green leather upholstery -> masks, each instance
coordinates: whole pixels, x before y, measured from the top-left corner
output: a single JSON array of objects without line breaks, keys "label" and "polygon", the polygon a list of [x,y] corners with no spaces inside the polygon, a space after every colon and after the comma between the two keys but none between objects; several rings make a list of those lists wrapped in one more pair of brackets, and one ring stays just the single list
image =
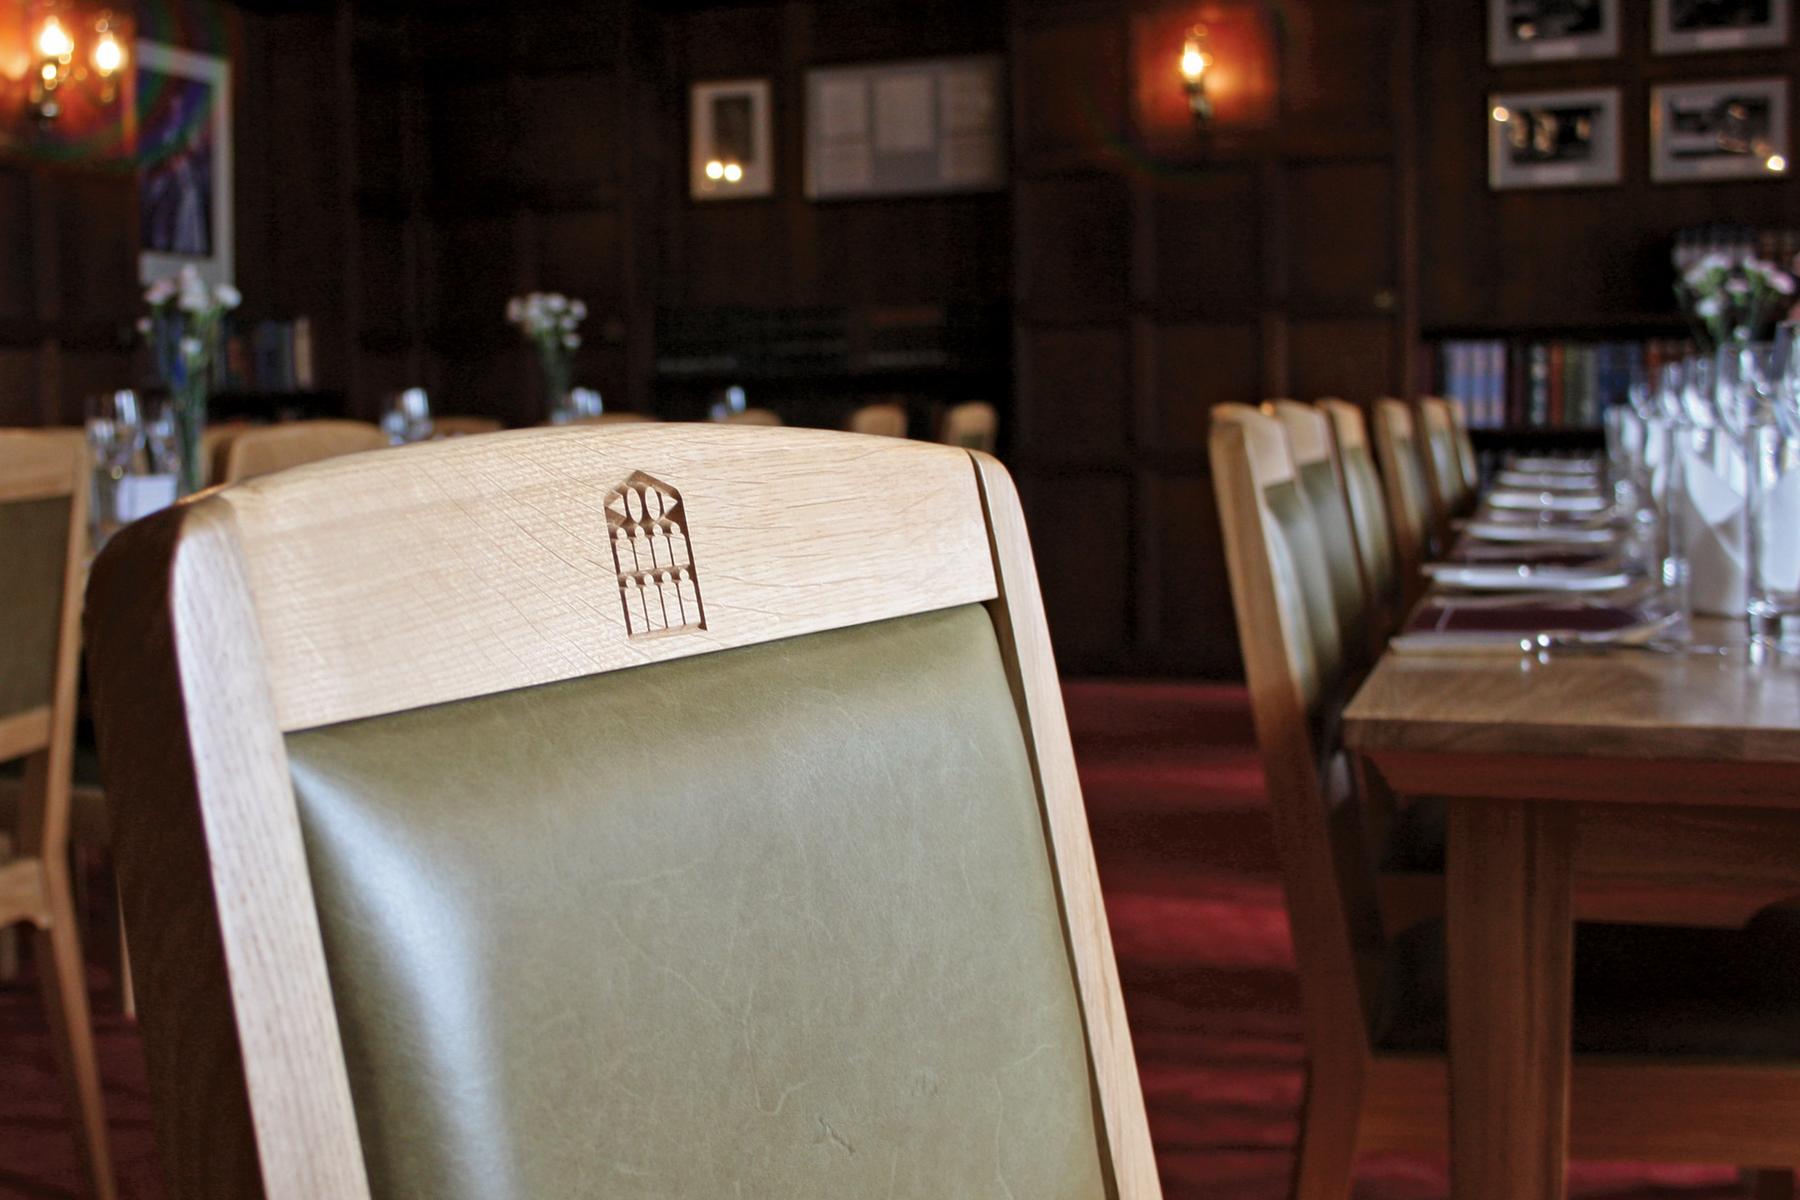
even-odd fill
[{"label": "green leather upholstery", "polygon": [[1299,466],[1300,486],[1311,508],[1317,534],[1329,574],[1329,584],[1340,635],[1348,638],[1352,630],[1361,630],[1367,617],[1355,539],[1343,493],[1340,489],[1337,475],[1329,461],[1321,460]]},{"label": "green leather upholstery", "polygon": [[66,496],[0,504],[0,616],[0,718],[47,705],[52,700],[64,578],[68,554],[69,500]]},{"label": "green leather upholstery", "polygon": [[1299,597],[1302,610],[1296,613],[1312,657],[1311,679],[1303,669],[1300,673],[1310,705],[1315,705],[1336,691],[1342,669],[1341,637],[1335,614],[1330,574],[1311,508],[1294,482],[1281,482],[1264,488],[1265,501],[1282,536],[1270,540],[1271,557],[1280,555],[1285,564],[1277,567],[1278,574],[1290,572],[1293,578],[1276,582],[1278,597]]},{"label": "green leather upholstery", "polygon": [[675,661],[295,734],[287,742],[364,1147],[376,1197],[452,1200],[949,1198],[1001,1196],[1093,1200],[1105,1195],[1082,1026],[1030,767],[988,614],[974,606]]},{"label": "green leather upholstery", "polygon": [[[1578,1053],[1800,1060],[1800,924],[1793,909],[1770,909],[1743,930],[1580,924],[1576,925],[1573,1047]],[[1409,929],[1392,942],[1375,1040],[1383,1051],[1443,1053],[1446,1043],[1445,945],[1443,924],[1434,920]]]},{"label": "green leather upholstery", "polygon": [[1341,459],[1360,548],[1371,578],[1372,591],[1380,595],[1393,595],[1398,579],[1388,517],[1379,476],[1366,446],[1359,445],[1345,449]]}]

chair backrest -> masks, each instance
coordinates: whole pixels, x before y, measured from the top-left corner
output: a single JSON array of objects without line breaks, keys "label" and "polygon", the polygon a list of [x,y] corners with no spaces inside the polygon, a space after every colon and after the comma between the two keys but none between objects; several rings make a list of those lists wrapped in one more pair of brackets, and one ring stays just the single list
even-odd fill
[{"label": "chair backrest", "polygon": [[1289,400],[1267,402],[1263,409],[1277,420],[1286,436],[1300,488],[1308,501],[1329,572],[1332,601],[1346,658],[1355,665],[1365,665],[1373,660],[1371,636],[1371,603],[1349,507],[1346,487],[1331,431],[1329,418],[1312,406]]},{"label": "chair backrest", "polygon": [[863,405],[851,413],[847,425],[848,430],[859,434],[902,438],[907,435],[908,421],[907,411],[903,405],[890,402]]},{"label": "chair backrest", "polygon": [[1395,539],[1396,558],[1403,600],[1409,603],[1419,589],[1420,569],[1428,555],[1433,526],[1429,495],[1411,409],[1403,402],[1389,397],[1376,401],[1373,421],[1377,455],[1381,468],[1390,523]]},{"label": "chair backrest", "polygon": [[1455,433],[1455,442],[1465,491],[1472,503],[1478,497],[1481,483],[1480,461],[1470,433],[1465,406],[1461,401],[1452,401],[1450,407]]},{"label": "chair backrest", "polygon": [[101,555],[89,600],[90,656],[119,860],[150,1071],[173,1196],[474,1198],[593,1195],[613,1178],[662,1196],[758,1195],[806,1198],[980,1194],[1146,1200],[1160,1195],[1024,521],[1010,479],[993,459],[936,445],[809,430],[743,431],[702,423],[523,431],[342,458],[225,489],[131,526]]},{"label": "chair backrest", "polygon": [[494,418],[468,415],[446,415],[432,417],[432,426],[434,434],[447,437],[466,436],[476,436],[500,431],[503,427],[502,422]]},{"label": "chair backrest", "polygon": [[1362,408],[1340,399],[1328,398],[1319,401],[1317,407],[1328,418],[1337,456],[1343,474],[1351,518],[1360,557],[1384,636],[1391,631],[1401,589],[1392,529],[1380,475]]},{"label": "chair backrest", "polygon": [[[0,723],[0,761],[28,759],[26,802],[20,813],[19,850],[26,855],[60,863],[66,861],[80,643],[81,586],[87,536],[87,501],[91,480],[85,443],[79,431],[0,431],[0,574]],[[8,922],[19,914],[6,912],[8,896],[0,888],[0,912]]]},{"label": "chair backrest", "polygon": [[231,438],[226,448],[223,482],[232,483],[339,456],[389,446],[388,436],[378,427],[365,422],[332,420],[311,420],[247,429]]},{"label": "chair backrest", "polygon": [[942,443],[990,453],[996,450],[998,438],[998,415],[994,406],[984,401],[971,401],[955,405],[946,412],[941,425],[938,440]]},{"label": "chair backrest", "polygon": [[749,408],[739,411],[730,413],[722,418],[722,423],[732,425],[741,425],[779,427],[784,424],[782,418],[772,410],[764,408]]},{"label": "chair backrest", "polygon": [[1362,811],[1339,764],[1334,706],[1341,698],[1330,662],[1335,633],[1331,606],[1321,601],[1329,571],[1282,429],[1275,419],[1240,404],[1214,407],[1209,448],[1239,635],[1275,828],[1302,989],[1302,1008],[1310,1051],[1324,1045],[1367,1047],[1374,993],[1374,971],[1383,947],[1370,866],[1360,827]]},{"label": "chair backrest", "polygon": [[226,482],[227,459],[230,445],[238,435],[257,427],[245,421],[208,423],[202,435],[202,460],[206,473],[206,482],[210,485]]},{"label": "chair backrest", "polygon": [[1422,422],[1425,473],[1434,513],[1434,528],[1441,533],[1446,530],[1451,519],[1464,513],[1472,497],[1466,488],[1451,405],[1441,398],[1428,396],[1421,400],[1419,412]]}]

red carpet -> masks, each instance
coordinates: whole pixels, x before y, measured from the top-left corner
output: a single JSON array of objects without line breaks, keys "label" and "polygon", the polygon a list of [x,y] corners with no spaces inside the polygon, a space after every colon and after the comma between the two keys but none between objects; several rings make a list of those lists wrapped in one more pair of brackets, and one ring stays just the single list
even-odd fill
[{"label": "red carpet", "polygon": [[[1170,1200],[1276,1200],[1286,1195],[1301,1077],[1297,990],[1245,695],[1239,688],[1166,684],[1077,683],[1068,686],[1069,710],[1166,1194]],[[76,1197],[78,1175],[35,988],[0,984],[0,1199]],[[131,1027],[119,1018],[109,975],[95,970],[95,998],[122,1197],[138,1200],[159,1197],[140,1052]],[[1572,1195],[1617,1200],[1716,1200],[1739,1195],[1735,1171],[1717,1167],[1647,1167],[1580,1164],[1572,1174]],[[1391,1156],[1363,1163],[1356,1192],[1358,1200],[1419,1200],[1446,1195],[1444,1163]]]}]

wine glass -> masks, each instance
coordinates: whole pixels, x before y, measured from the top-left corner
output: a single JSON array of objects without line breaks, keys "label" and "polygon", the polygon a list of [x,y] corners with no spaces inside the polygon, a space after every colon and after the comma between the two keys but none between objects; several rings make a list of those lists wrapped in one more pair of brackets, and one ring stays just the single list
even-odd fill
[{"label": "wine glass", "polygon": [[143,425],[143,439],[153,474],[179,476],[181,469],[181,454],[174,404],[164,401],[154,407]]},{"label": "wine glass", "polygon": [[95,468],[96,494],[92,524],[95,546],[101,544],[109,534],[121,524],[118,508],[119,483],[130,471],[143,440],[141,409],[136,393],[129,389],[93,394],[87,397],[85,431]]},{"label": "wine glass", "polygon": [[430,403],[427,391],[419,387],[409,387],[395,394],[390,398],[382,417],[381,426],[393,446],[429,440],[433,432]]}]

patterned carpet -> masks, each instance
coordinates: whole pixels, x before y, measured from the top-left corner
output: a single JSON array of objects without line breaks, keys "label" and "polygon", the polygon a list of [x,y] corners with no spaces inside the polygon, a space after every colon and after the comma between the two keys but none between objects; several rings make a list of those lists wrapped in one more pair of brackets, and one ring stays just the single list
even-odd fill
[{"label": "patterned carpet", "polygon": [[[1296,982],[1244,692],[1231,687],[1094,682],[1070,684],[1067,693],[1098,856],[1166,1194],[1170,1200],[1277,1200],[1287,1193],[1302,1067]],[[35,987],[0,984],[0,1199],[76,1197],[78,1176]],[[110,975],[99,967],[92,973],[121,1195],[129,1200],[160,1198],[140,1051],[131,1026],[120,1018]],[[1730,1168],[1579,1164],[1572,1173],[1572,1196],[1618,1200],[1716,1200],[1742,1194]],[[1388,1156],[1361,1164],[1357,1200],[1424,1200],[1447,1193],[1443,1162]]]}]

